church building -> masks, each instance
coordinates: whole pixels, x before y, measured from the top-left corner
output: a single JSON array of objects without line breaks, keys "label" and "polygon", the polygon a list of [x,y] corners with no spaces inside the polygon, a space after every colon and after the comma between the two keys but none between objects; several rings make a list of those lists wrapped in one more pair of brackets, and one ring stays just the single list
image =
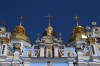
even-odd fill
[{"label": "church building", "polygon": [[45,16],[48,18],[48,24],[46,28],[44,28],[45,30],[41,39],[38,33],[37,36],[38,36],[36,40],[34,40],[35,42],[35,44],[32,44],[26,33],[26,30],[24,26],[22,26],[22,20],[24,17],[22,15],[18,18],[20,18],[20,24],[14,28],[14,31],[12,32],[6,30],[6,27],[2,26],[3,27],[0,27],[0,61],[0,66],[100,66],[100,27],[98,26],[96,26],[96,22],[92,22],[93,27],[91,29],[88,25],[86,28],[87,31],[85,31],[83,27],[78,24],[78,18],[80,18],[76,15],[74,18],[76,19],[76,24],[74,28],[72,29],[72,33],[68,41],[66,41],[66,44],[64,44],[61,36],[63,34],[59,33],[59,38],[57,38],[56,33],[50,23],[50,18],[54,17],[49,15],[51,14],[47,15],[49,16]]}]

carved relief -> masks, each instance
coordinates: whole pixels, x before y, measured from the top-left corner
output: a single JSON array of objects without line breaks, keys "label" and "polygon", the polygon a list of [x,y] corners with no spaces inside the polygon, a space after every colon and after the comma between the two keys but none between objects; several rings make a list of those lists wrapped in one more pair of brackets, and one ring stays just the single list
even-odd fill
[{"label": "carved relief", "polygon": [[14,44],[13,47],[15,49],[20,49],[21,45],[22,44]]},{"label": "carved relief", "polygon": [[2,38],[1,41],[2,44],[9,44],[9,39],[5,38]]},{"label": "carved relief", "polygon": [[95,44],[95,38],[89,38],[86,40],[88,44]]}]

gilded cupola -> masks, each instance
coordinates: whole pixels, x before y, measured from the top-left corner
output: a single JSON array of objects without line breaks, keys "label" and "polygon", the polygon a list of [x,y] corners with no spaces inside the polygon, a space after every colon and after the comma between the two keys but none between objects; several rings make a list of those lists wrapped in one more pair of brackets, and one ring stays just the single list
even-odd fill
[{"label": "gilded cupola", "polygon": [[22,18],[25,18],[21,15],[20,17],[21,21],[20,20],[20,25],[15,27],[14,31],[12,32],[11,39],[20,39],[24,40],[29,43],[30,43],[30,41],[27,35],[26,36],[26,31],[24,27],[23,27],[21,23],[22,23]]},{"label": "gilded cupola", "polygon": [[72,33],[68,42],[69,43],[73,41],[74,40],[78,40],[84,38],[86,38],[86,34],[83,27],[79,25],[78,24],[78,18],[80,17],[75,16],[77,17],[73,17],[76,18],[76,22],[77,22],[76,26],[73,28]]},{"label": "gilded cupola", "polygon": [[54,16],[50,16],[50,13],[49,15],[45,17],[49,18],[49,21],[48,19],[49,24],[45,30],[45,33],[44,31],[43,36],[55,36],[55,32],[53,30],[52,26],[50,24],[50,18]]}]

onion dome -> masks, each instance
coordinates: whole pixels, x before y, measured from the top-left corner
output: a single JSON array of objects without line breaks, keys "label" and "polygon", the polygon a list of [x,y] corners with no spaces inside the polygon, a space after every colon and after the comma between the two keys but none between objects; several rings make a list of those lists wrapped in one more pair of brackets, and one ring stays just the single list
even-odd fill
[{"label": "onion dome", "polygon": [[49,26],[45,29],[45,33],[44,31],[43,36],[48,36],[46,35],[55,36],[55,32],[54,32],[52,27],[50,26]]},{"label": "onion dome", "polygon": [[78,19],[77,15],[75,18],[76,18],[77,25],[74,27],[71,35],[69,41],[68,39],[68,43],[72,42],[74,40],[78,40],[84,38],[86,38],[86,34],[83,27],[79,25],[78,24],[77,17]]},{"label": "onion dome", "polygon": [[[26,30],[25,29],[21,24],[22,21],[21,21],[19,26],[16,26],[13,32],[12,31],[11,39],[21,39],[29,43],[30,43],[30,41],[27,35],[26,34]],[[22,16],[19,18],[24,18]]]},{"label": "onion dome", "polygon": [[53,30],[52,26],[50,26],[50,18],[54,16],[50,16],[50,13],[49,15],[45,17],[49,18],[48,23],[49,21],[49,24],[45,30],[45,33],[44,31],[43,36],[56,36],[55,32]]}]

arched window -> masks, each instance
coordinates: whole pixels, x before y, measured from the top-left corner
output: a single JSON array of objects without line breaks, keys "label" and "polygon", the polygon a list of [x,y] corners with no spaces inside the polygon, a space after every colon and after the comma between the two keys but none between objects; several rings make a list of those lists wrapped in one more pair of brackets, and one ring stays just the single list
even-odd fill
[{"label": "arched window", "polygon": [[92,45],[91,44],[92,49],[92,53],[95,54],[94,46]]},{"label": "arched window", "polygon": [[48,57],[51,57],[51,50],[49,45],[48,48]]},{"label": "arched window", "polygon": [[98,44],[98,52],[100,56],[100,44]]},{"label": "arched window", "polygon": [[66,56],[69,57],[71,57],[71,51],[69,50],[66,51]]},{"label": "arched window", "polygon": [[8,56],[12,56],[12,54],[10,50],[8,50]]},{"label": "arched window", "polygon": [[84,56],[88,56],[89,54],[88,50],[86,50],[86,53],[85,51]]},{"label": "arched window", "polygon": [[3,45],[2,48],[2,54],[4,54],[5,49],[5,45]]},{"label": "arched window", "polygon": [[28,57],[32,57],[32,51],[30,49],[28,52]]},{"label": "arched window", "polygon": [[82,49],[84,49],[86,45],[85,43],[82,43]]}]

